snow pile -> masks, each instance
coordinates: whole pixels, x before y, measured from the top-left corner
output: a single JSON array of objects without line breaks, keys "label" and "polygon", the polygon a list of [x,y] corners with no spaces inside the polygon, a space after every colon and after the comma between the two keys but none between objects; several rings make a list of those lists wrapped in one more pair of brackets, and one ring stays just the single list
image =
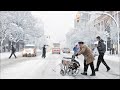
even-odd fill
[{"label": "snow pile", "polygon": [[105,55],[104,58],[106,60],[112,60],[110,61],[120,62],[120,57],[117,55]]}]

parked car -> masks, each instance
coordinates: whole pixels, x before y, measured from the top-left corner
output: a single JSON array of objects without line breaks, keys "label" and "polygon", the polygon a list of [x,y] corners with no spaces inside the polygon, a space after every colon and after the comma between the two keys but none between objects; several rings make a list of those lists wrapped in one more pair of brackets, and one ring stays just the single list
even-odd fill
[{"label": "parked car", "polygon": [[60,48],[52,48],[52,54],[60,54],[61,51]]},{"label": "parked car", "polygon": [[23,50],[22,55],[23,57],[27,56],[25,57],[30,56],[32,56],[30,57],[35,56],[36,56],[37,51],[36,50],[36,46],[31,44],[27,44],[27,46],[26,44]]},{"label": "parked car", "polygon": [[63,48],[62,52],[65,53],[70,53],[70,49],[68,48]]}]

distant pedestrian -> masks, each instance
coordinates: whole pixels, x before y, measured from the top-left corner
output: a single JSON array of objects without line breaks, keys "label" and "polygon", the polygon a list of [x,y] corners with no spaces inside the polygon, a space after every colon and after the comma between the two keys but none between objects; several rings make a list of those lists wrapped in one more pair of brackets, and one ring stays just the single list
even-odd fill
[{"label": "distant pedestrian", "polygon": [[110,48],[110,56],[112,53],[112,48]]},{"label": "distant pedestrian", "polygon": [[5,53],[5,45],[3,48],[3,49]]},{"label": "distant pedestrian", "polygon": [[9,58],[10,59],[13,54],[15,58],[17,58],[15,54],[16,49],[15,48],[12,44],[11,50],[11,54]]},{"label": "distant pedestrian", "polygon": [[115,50],[116,49],[112,48],[112,55],[115,54]]},{"label": "distant pedestrian", "polygon": [[46,49],[45,44],[42,49],[42,58],[45,58],[46,56]]},{"label": "distant pedestrian", "polygon": [[100,70],[99,69],[100,63],[102,62],[106,67],[108,72],[110,69],[110,68],[107,64],[104,59],[104,55],[106,50],[106,47],[103,40],[99,37],[101,36],[96,37],[97,41],[98,39],[98,44],[97,48],[99,53],[97,64],[97,66],[95,70],[96,71]]}]

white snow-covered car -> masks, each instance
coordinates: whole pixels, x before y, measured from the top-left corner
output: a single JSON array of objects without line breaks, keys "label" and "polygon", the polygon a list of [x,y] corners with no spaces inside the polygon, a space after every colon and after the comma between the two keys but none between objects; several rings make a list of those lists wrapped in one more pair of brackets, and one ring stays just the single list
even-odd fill
[{"label": "white snow-covered car", "polygon": [[36,50],[36,46],[31,44],[27,44],[27,46],[26,44],[22,52],[22,56],[24,57],[27,56],[25,57],[30,56],[32,56],[30,57],[35,56],[36,56],[37,51]]},{"label": "white snow-covered car", "polygon": [[70,49],[68,48],[63,48],[62,51],[64,53],[70,53]]}]

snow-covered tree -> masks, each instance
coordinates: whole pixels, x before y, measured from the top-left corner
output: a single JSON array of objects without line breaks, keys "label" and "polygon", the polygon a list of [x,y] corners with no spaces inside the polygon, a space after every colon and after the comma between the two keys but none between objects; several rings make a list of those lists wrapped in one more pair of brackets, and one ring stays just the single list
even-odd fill
[{"label": "snow-covered tree", "polygon": [[11,37],[14,42],[18,42],[19,40],[23,40],[23,37],[24,33],[22,28],[17,26],[15,23],[10,23],[9,26],[9,30],[11,30],[10,34],[7,36],[10,37],[9,35],[11,35]]},{"label": "snow-covered tree", "polygon": [[12,37],[12,41],[16,42],[16,43],[20,41],[18,40],[23,40],[25,43],[27,40],[28,44],[30,41],[31,43],[35,42],[39,40],[41,36],[44,36],[44,30],[43,21],[42,23],[39,19],[39,23],[36,18],[33,17],[30,11],[0,11],[0,38],[1,46],[3,45],[3,41],[7,39],[8,37],[10,41]]},{"label": "snow-covered tree", "polygon": [[8,14],[10,13],[6,12],[0,11],[0,30],[1,36],[0,34],[1,38],[0,40],[1,44],[1,46],[7,35],[8,36],[9,35],[11,31],[8,26],[10,22],[11,24],[12,20],[12,16]]},{"label": "snow-covered tree", "polygon": [[83,28],[83,26],[81,30],[81,28],[77,29],[79,30],[73,29],[73,31],[68,32],[66,36],[67,41],[67,45],[68,43],[71,48],[74,47],[75,43],[80,42],[78,41],[83,41],[84,42],[88,45],[90,46],[95,42],[96,38],[96,36],[100,36],[104,39],[106,39],[106,35],[105,35],[104,31],[100,30],[99,32],[98,29],[93,26],[92,27],[90,23],[90,25],[88,24],[85,25],[88,26]]},{"label": "snow-covered tree", "polygon": [[114,27],[112,27],[110,28],[111,32],[110,37],[112,41],[112,43],[117,43],[118,33],[118,28]]}]

